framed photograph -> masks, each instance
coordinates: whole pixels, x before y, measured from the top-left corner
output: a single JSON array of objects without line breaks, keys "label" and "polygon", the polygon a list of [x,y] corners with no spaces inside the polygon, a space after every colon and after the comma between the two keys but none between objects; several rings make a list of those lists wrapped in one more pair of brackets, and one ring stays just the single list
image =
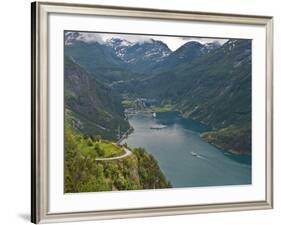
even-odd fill
[{"label": "framed photograph", "polygon": [[33,2],[32,7],[32,197],[31,221],[35,223],[138,217],[246,210],[269,209],[273,207],[273,36],[273,18],[268,16],[236,15],[202,12],[170,11],[166,10],[55,3]]}]

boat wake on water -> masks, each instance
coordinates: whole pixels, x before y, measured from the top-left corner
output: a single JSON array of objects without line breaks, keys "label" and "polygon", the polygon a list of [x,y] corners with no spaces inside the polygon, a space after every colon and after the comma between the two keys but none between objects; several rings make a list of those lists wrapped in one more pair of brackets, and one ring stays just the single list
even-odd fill
[{"label": "boat wake on water", "polygon": [[197,158],[205,160],[209,160],[207,158],[195,152],[190,152],[191,155]]},{"label": "boat wake on water", "polygon": [[205,160],[210,160],[204,157],[199,155],[198,158]]}]

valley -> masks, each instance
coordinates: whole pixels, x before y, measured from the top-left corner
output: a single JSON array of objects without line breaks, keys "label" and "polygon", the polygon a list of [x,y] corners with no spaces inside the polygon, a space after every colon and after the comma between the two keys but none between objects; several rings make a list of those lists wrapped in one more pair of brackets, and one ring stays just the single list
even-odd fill
[{"label": "valley", "polygon": [[[217,39],[204,43],[192,40],[179,45],[177,49],[171,50],[167,44],[162,41],[147,37],[135,41],[130,35],[126,35],[102,39],[100,34],[77,32],[65,32],[65,121],[78,145],[75,154],[81,155],[81,159],[90,157],[93,163],[103,167],[93,178],[90,172],[81,185],[89,182],[85,191],[124,190],[155,188],[205,186],[214,185],[247,184],[251,183],[251,65],[251,40],[232,39],[221,41]],[[205,165],[201,171],[198,166],[203,165],[198,160],[194,162],[191,152],[195,155],[201,151],[214,161],[219,160],[222,164],[216,168],[213,164]],[[167,158],[173,149],[179,152],[178,157],[184,159],[188,156],[187,162],[181,161],[177,169],[168,162]],[[97,146],[95,140],[99,140],[103,143],[86,153],[82,151],[79,142],[83,142],[88,139],[90,145]],[[184,166],[198,172],[202,179],[184,175]],[[108,163],[117,170],[124,168],[134,171],[134,175],[108,169]],[[104,174],[100,180],[101,184],[97,188],[91,179],[99,180],[98,175]],[[84,188],[68,188],[67,192],[83,192]],[[222,171],[227,171],[225,178],[215,179]],[[71,161],[75,160],[72,152],[66,160]],[[172,120],[168,119],[161,121],[167,115],[174,115]],[[67,171],[72,170],[70,177],[76,174],[71,168],[67,167]],[[151,170],[156,172],[152,177],[147,174]],[[140,125],[135,122],[144,117]],[[163,127],[158,129],[150,129],[154,126]],[[116,185],[117,180],[125,185]],[[191,128],[184,125],[195,124]],[[145,133],[141,132],[145,123]],[[137,183],[131,184],[131,178]],[[145,167],[140,170],[139,164]],[[169,135],[175,136],[169,140]],[[178,143],[173,142],[178,139]]]}]

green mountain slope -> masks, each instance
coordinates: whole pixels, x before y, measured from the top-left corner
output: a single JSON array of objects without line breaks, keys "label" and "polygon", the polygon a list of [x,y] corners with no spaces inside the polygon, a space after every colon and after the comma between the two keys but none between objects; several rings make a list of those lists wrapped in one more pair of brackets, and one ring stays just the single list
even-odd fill
[{"label": "green mountain slope", "polygon": [[127,47],[124,55],[122,58],[126,64],[125,66],[132,72],[136,72],[139,74],[144,74],[141,76],[134,76],[131,78],[139,79],[139,78],[147,76],[152,69],[157,65],[164,61],[171,53],[171,51],[167,45],[161,41],[156,40],[152,39],[150,39],[147,41],[139,43],[135,43],[130,46]]},{"label": "green mountain slope", "polygon": [[124,64],[121,59],[116,56],[112,49],[109,48],[96,42],[91,43],[87,43],[79,41],[72,45],[65,45],[65,55],[67,56],[87,70],[90,74],[93,73],[95,74],[95,78],[101,82],[108,84],[115,81],[124,80],[128,79],[132,77],[132,73],[130,73],[125,67],[124,69]]},{"label": "green mountain slope", "polygon": [[100,135],[104,138],[112,140],[116,140],[119,127],[121,131],[126,131],[129,127],[128,121],[124,117],[124,110],[118,94],[114,92],[111,88],[98,82],[94,79],[94,75],[90,74],[80,66],[72,61],[67,57],[65,57],[65,69],[64,73],[65,95],[65,116],[71,120],[71,124],[76,130],[88,135]]},{"label": "green mountain slope", "polygon": [[190,41],[183,45],[171,54],[161,62],[155,65],[152,69],[153,73],[158,73],[162,72],[169,71],[177,66],[183,64],[187,64],[191,63],[195,60],[202,56],[206,52],[205,47],[204,45],[194,41]]}]

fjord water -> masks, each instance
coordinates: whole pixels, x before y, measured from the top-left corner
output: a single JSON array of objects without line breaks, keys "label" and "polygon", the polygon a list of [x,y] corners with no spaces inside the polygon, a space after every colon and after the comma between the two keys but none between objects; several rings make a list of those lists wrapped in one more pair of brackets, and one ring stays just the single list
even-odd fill
[{"label": "fjord water", "polygon": [[[151,113],[146,113],[140,112],[129,117],[129,121],[134,130],[126,140],[129,146],[134,148],[139,147],[143,147],[154,156],[167,179],[171,182],[173,187],[192,187],[209,186],[232,185],[238,185],[251,184],[251,157],[244,155],[236,155],[219,149],[203,140],[199,134],[209,129],[202,124],[189,119],[184,119],[176,112],[170,112],[158,113],[155,119]],[[166,125],[164,129],[150,129],[157,124]]]}]

